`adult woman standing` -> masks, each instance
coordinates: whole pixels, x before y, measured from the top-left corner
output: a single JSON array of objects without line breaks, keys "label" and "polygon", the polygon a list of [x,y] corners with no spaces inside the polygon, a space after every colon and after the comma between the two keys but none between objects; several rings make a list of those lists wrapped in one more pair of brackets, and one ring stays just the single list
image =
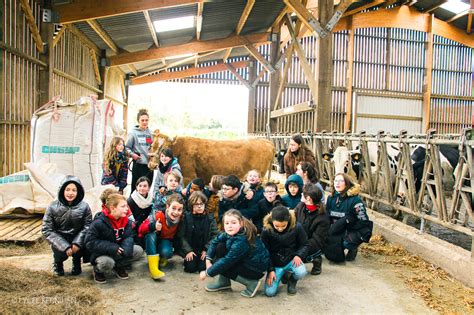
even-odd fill
[{"label": "adult woman standing", "polygon": [[153,172],[148,167],[148,159],[149,149],[153,141],[152,135],[148,127],[149,119],[149,115],[146,109],[139,109],[137,116],[137,120],[138,124],[129,132],[126,148],[133,160],[132,173],[131,193],[136,189],[136,182],[140,177],[145,176],[149,178],[151,183],[153,179]]},{"label": "adult woman standing", "polygon": [[287,179],[292,174],[296,173],[298,163],[304,161],[308,162],[315,168],[316,166],[315,157],[313,153],[309,147],[305,145],[303,137],[300,134],[296,134],[291,137],[288,149],[284,157],[284,167]]}]

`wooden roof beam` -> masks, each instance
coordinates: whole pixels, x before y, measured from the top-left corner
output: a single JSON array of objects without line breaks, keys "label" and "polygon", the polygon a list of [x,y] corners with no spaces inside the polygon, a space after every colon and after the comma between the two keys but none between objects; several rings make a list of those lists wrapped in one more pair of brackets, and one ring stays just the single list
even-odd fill
[{"label": "wooden roof beam", "polygon": [[99,69],[99,63],[96,55],[94,50],[93,49],[89,49],[91,57],[93,63],[94,71],[95,76],[98,84],[100,85],[102,82]]},{"label": "wooden roof beam", "polygon": [[457,14],[451,18],[445,21],[446,23],[450,23],[466,15],[474,12],[474,10],[467,9],[469,10],[466,10]]},{"label": "wooden roof beam", "polygon": [[81,42],[89,48],[93,50],[94,50],[97,55],[101,55],[101,52],[99,48],[81,31],[74,26],[75,25],[70,24],[69,26],[68,24],[68,30],[78,37]]},{"label": "wooden roof beam", "polygon": [[196,39],[199,40],[200,40],[202,27],[202,16],[204,3],[198,3],[198,6],[196,18]]},{"label": "wooden roof beam", "polygon": [[312,13],[300,2],[296,0],[283,0],[284,2],[291,11],[295,12],[298,17],[302,22],[308,29],[312,30],[313,34],[320,37],[325,37],[328,33],[320,24],[316,17],[314,17]]},{"label": "wooden roof beam", "polygon": [[449,0],[441,0],[441,2],[434,5],[430,7],[423,11],[421,12],[424,13],[429,13],[433,11],[448,1]]},{"label": "wooden roof beam", "polygon": [[118,1],[114,0],[104,0],[100,1],[94,0],[81,0],[68,4],[58,5],[54,6],[54,10],[58,12],[60,17],[60,23],[64,24],[77,22],[91,19],[95,19],[126,14],[140,11],[185,5],[205,2],[205,0],[122,0]]},{"label": "wooden roof beam", "polygon": [[325,28],[328,32],[331,32],[334,27],[339,21],[342,17],[344,13],[354,1],[355,0],[342,0],[337,7],[336,10],[331,18],[328,22]]},{"label": "wooden roof beam", "polygon": [[59,32],[56,35],[53,40],[52,46],[55,47],[61,38],[63,34],[64,34],[67,27],[67,25],[63,25]]},{"label": "wooden roof beam", "polygon": [[32,33],[35,43],[37,50],[41,53],[44,51],[43,42],[38,28],[35,21],[35,16],[34,18],[33,12],[28,2],[28,0],[20,0],[20,2],[21,8],[24,13],[26,19],[31,33]]},{"label": "wooden roof beam", "polygon": [[224,63],[224,64],[229,71],[244,85],[249,89],[253,88],[252,87],[251,84],[240,75],[236,69],[232,65],[228,63]]},{"label": "wooden roof beam", "polygon": [[471,34],[472,30],[472,23],[473,17],[473,13],[470,13],[468,17],[466,32],[469,34]]},{"label": "wooden roof beam", "polygon": [[343,17],[345,17],[358,13],[362,11],[376,6],[381,4],[385,2],[385,0],[376,0],[372,2],[354,9],[346,12],[343,15]]},{"label": "wooden roof beam", "polygon": [[148,11],[146,10],[144,11],[143,11],[146,22],[151,35],[155,46],[158,47],[160,46],[159,43],[156,33]]},{"label": "wooden roof beam", "polygon": [[[221,63],[216,65],[204,67],[195,68],[195,67],[181,71],[171,72],[166,72],[150,76],[132,79],[132,85],[136,85],[154,82],[185,78],[188,77],[217,72],[227,71],[228,69],[225,64]],[[234,69],[247,67],[250,61],[238,61],[240,62],[229,63]]]},{"label": "wooden roof beam", "polygon": [[86,20],[89,25],[99,36],[115,54],[119,54],[119,49],[115,43],[112,39],[97,21],[93,20]]},{"label": "wooden roof beam", "polygon": [[122,53],[116,56],[110,57],[110,66],[117,66],[125,64],[158,59],[194,53],[198,53],[236,47],[246,45],[242,42],[244,38],[251,44],[265,44],[270,42],[270,33],[258,33],[256,34],[251,34],[247,36],[231,36],[226,38],[206,41],[193,41],[188,43],[157,48],[154,48],[142,51],[130,53]]},{"label": "wooden roof beam", "polygon": [[[255,0],[247,0],[247,1],[246,5],[242,13],[236,28],[235,34],[239,36],[241,32],[255,3]],[[224,58],[223,57],[224,62],[226,62],[231,53],[232,49],[233,48],[230,48],[225,51]]]}]

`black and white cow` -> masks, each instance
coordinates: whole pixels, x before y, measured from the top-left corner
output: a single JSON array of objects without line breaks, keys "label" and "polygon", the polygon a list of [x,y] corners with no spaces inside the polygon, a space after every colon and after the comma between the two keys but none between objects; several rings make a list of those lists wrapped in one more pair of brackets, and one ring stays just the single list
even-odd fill
[{"label": "black and white cow", "polygon": [[287,151],[287,148],[283,148],[285,149],[280,149],[276,154],[277,161],[278,163],[278,168],[279,168],[278,172],[281,174],[285,174],[284,163],[284,157]]}]

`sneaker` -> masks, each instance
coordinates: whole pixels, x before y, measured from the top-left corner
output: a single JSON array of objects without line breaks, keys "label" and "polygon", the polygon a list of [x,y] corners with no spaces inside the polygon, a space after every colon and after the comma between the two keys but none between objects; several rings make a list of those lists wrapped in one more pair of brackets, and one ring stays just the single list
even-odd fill
[{"label": "sneaker", "polygon": [[105,274],[100,272],[98,272],[94,270],[93,273],[95,282],[103,284],[103,283],[107,283],[106,282]]},{"label": "sneaker", "polygon": [[349,249],[345,257],[345,260],[348,261],[354,261],[356,257],[358,252],[358,248],[354,249]]},{"label": "sneaker", "polygon": [[125,269],[126,268],[122,268],[116,267],[114,269],[116,273],[116,275],[118,278],[123,280],[128,279],[128,274]]},{"label": "sneaker", "polygon": [[64,271],[63,263],[61,262],[56,262],[54,263],[53,264],[53,273],[57,276],[64,276],[65,272]]}]

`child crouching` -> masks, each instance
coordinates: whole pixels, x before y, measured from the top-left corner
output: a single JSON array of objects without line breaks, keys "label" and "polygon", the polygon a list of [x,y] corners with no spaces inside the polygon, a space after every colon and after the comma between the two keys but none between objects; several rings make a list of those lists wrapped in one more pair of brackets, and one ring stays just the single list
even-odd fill
[{"label": "child crouching", "polygon": [[145,248],[147,256],[150,274],[153,279],[163,278],[166,274],[159,269],[167,265],[168,259],[172,257],[174,252],[173,241],[181,224],[184,207],[184,200],[180,194],[172,194],[166,199],[166,211],[154,210],[147,219],[143,222],[139,228],[139,237],[144,237],[145,241]]},{"label": "child crouching", "polygon": [[287,290],[288,294],[292,295],[296,294],[296,282],[308,274],[302,259],[306,257],[308,241],[307,236],[301,224],[297,222],[294,212],[283,206],[276,206],[264,219],[264,228],[261,235],[262,240],[269,252],[271,258],[265,285],[265,294],[270,297],[275,296],[278,290],[278,286],[281,280],[288,274],[287,280],[288,284]]},{"label": "child crouching", "polygon": [[257,238],[256,227],[237,210],[231,209],[226,212],[223,216],[224,232],[220,234],[210,243],[206,257],[206,273],[201,274],[201,279],[204,280],[206,276],[217,276],[217,280],[213,283],[206,285],[205,290],[211,292],[223,290],[231,288],[231,279],[236,281],[246,286],[246,289],[240,292],[242,296],[251,298],[255,295],[261,283],[261,279],[268,267],[269,263],[269,254],[261,240]]},{"label": "child crouching", "polygon": [[206,270],[205,260],[207,249],[210,241],[220,233],[217,228],[217,224],[214,218],[213,214],[208,214],[205,207],[206,206],[207,198],[203,192],[199,191],[195,191],[190,196],[188,202],[188,208],[190,211],[185,213],[183,223],[183,228],[180,230],[179,237],[181,245],[180,253],[184,258],[184,271],[190,273],[200,272]]},{"label": "child crouching", "polygon": [[91,262],[94,267],[93,270],[95,281],[99,283],[106,283],[105,273],[113,269],[116,273],[117,277],[121,279],[127,279],[128,275],[124,267],[130,265],[132,261],[139,259],[143,253],[143,249],[140,246],[134,245],[132,231],[132,223],[126,215],[129,210],[126,199],[122,194],[115,193],[107,196],[105,204],[100,212],[96,215],[88,231],[86,238],[86,247],[91,255]]}]

